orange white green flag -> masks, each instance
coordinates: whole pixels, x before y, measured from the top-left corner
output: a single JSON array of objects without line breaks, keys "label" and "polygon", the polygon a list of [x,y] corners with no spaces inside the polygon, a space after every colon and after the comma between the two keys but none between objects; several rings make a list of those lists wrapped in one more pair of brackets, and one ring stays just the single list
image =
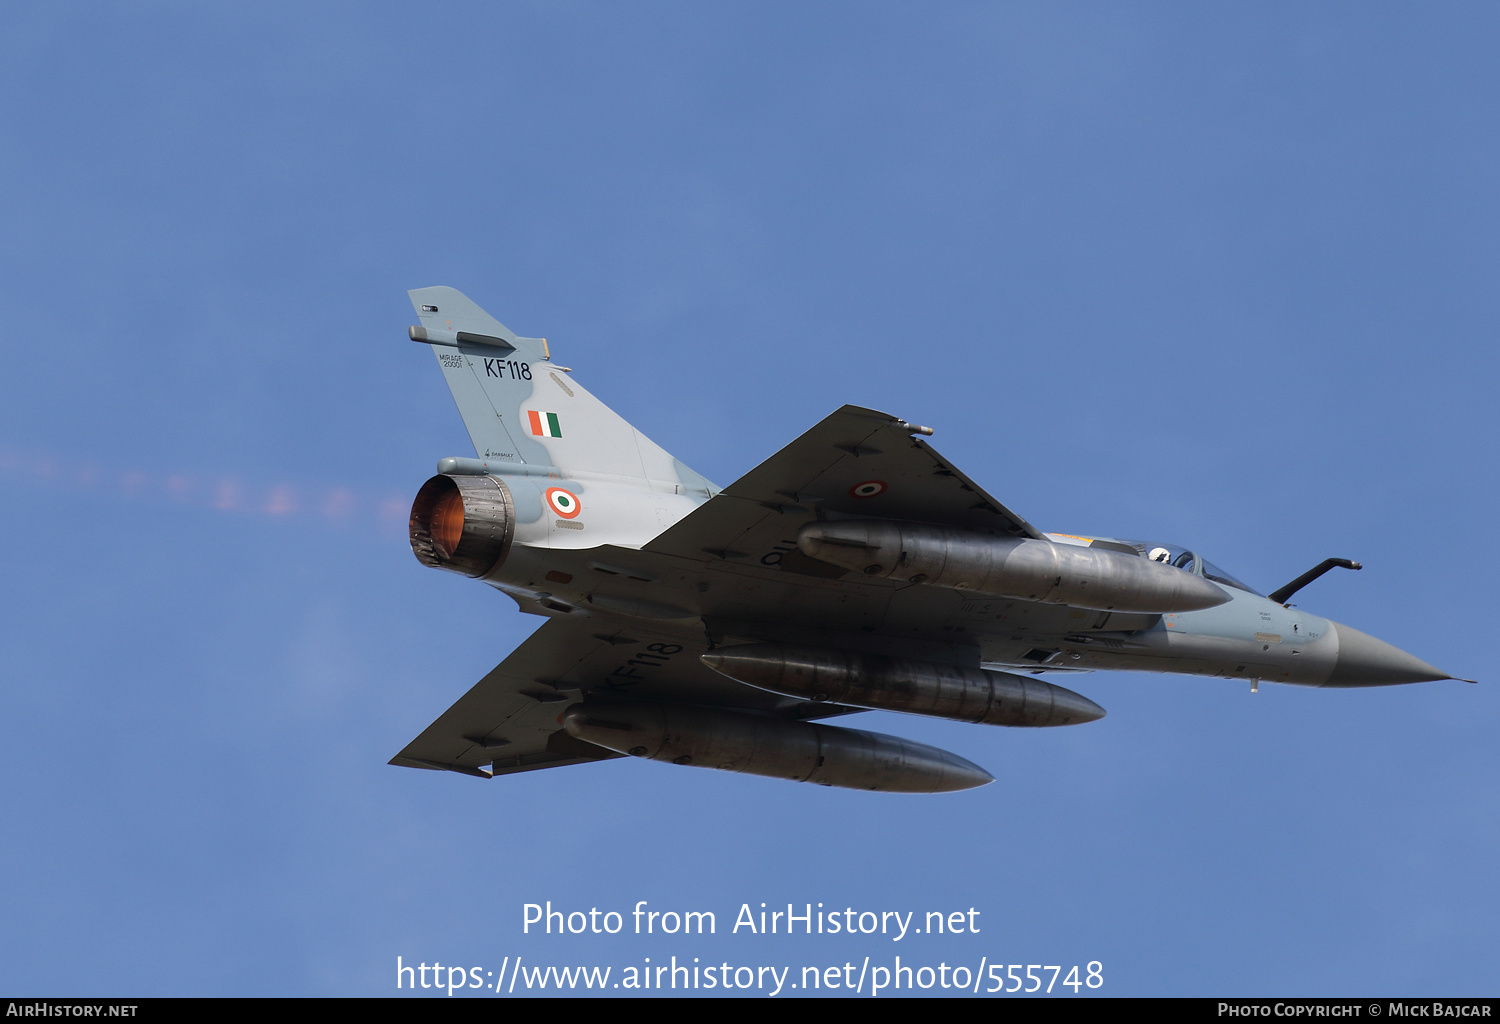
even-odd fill
[{"label": "orange white green flag", "polygon": [[531,432],[534,436],[560,438],[562,434],[558,415],[553,412],[541,412],[532,410],[528,412]]}]

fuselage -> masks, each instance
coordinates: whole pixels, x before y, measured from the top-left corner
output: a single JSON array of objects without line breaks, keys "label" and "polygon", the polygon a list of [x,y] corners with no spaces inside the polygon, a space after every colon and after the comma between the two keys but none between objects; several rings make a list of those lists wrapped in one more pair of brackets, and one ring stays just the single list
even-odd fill
[{"label": "fuselage", "polygon": [[1181,546],[1041,532],[927,444],[933,430],[870,408],[845,404],[721,490],[646,437],[552,361],[546,339],[519,337],[455,289],[434,286],[410,292],[420,320],[407,336],[432,348],[478,456],[444,459],[413,502],[409,542],[422,564],[483,581],[513,598],[524,611],[551,619],[398,754],[392,763],[488,777],[621,755],[859,789],[938,793],[983,785],[993,776],[956,754],[893,737],[814,722],[871,708],[997,726],[1050,727],[1099,721],[1106,709],[1056,680],[1097,669],[1178,673],[1312,686],[1367,686],[1446,678],[1445,674],[1388,644],[1290,605],[1290,596],[1344,559],[1329,559],[1266,597]]},{"label": "fuselage", "polygon": [[[1231,599],[1226,603],[1205,609],[1163,614],[1155,624],[1132,634],[1116,647],[1086,642],[1068,647],[1067,658],[1080,667],[1166,672],[1268,681],[1299,685],[1344,687],[1389,685],[1451,678],[1448,674],[1395,647],[1351,627],[1260,595],[1232,576],[1188,550],[1175,546],[1104,540],[1108,543],[1135,550],[1144,557],[1168,560],[1217,584]],[[1099,542],[1097,538],[1067,538],[1073,541]]]},{"label": "fuselage", "polygon": [[664,480],[647,486],[622,480],[506,473],[502,478],[514,501],[514,539],[506,557],[482,578],[516,599],[525,610],[548,615],[594,614],[643,619],[701,634],[704,630],[747,640],[873,650],[901,656],[916,650],[937,661],[1040,673],[1095,670],[1162,672],[1316,686],[1380,685],[1449,678],[1446,673],[1366,634],[1299,608],[1271,601],[1185,548],[1053,533],[1046,539],[1063,547],[1098,546],[1172,564],[1221,590],[1228,600],[1214,607],[1161,613],[1098,611],[908,583],[904,587],[850,573],[808,573],[806,564],[794,565],[796,534],[710,563],[710,582],[703,582],[700,566],[676,566],[672,557],[640,549],[696,509],[717,490]]}]

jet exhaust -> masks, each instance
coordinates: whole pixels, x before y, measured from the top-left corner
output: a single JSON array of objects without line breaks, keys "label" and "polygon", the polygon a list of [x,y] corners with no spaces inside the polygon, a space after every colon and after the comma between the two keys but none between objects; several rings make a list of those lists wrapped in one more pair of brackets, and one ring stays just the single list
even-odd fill
[{"label": "jet exhaust", "polygon": [[935,586],[1095,610],[1147,613],[1159,613],[1198,610],[1226,603],[1231,598],[1214,583],[1180,569],[1120,551],[1055,543],[1045,540],[997,536],[955,528],[903,522],[869,520],[809,522],[798,535],[798,548],[810,557],[880,578],[893,578]]},{"label": "jet exhaust", "polygon": [[439,475],[428,480],[419,491],[414,501],[409,521],[409,533],[412,550],[422,564],[475,577],[483,577],[500,565],[509,552],[515,532],[514,502],[505,482],[489,476]]},{"label": "jet exhaust", "polygon": [[568,709],[561,721],[569,736],[624,754],[666,762],[852,789],[894,792],[931,793],[963,790],[990,783],[994,778],[982,768],[951,752],[894,736],[798,721],[713,709],[664,704],[583,703]]},{"label": "jet exhaust", "polygon": [[719,648],[700,656],[704,664],[720,673],[751,686],[804,699],[953,719],[967,722],[1009,726],[1043,727],[1079,724],[1103,718],[1106,710],[1080,694],[1045,681],[1014,674],[828,649],[772,644],[751,644]]}]

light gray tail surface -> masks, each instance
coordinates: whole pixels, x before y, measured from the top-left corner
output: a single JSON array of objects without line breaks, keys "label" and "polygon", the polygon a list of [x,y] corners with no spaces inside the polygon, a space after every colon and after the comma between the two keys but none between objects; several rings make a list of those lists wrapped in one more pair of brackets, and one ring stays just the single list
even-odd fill
[{"label": "light gray tail surface", "polygon": [[546,340],[518,336],[456,289],[440,286],[410,290],[409,294],[421,324],[413,338],[430,343],[480,459],[491,463],[553,469],[562,477],[609,476],[640,480],[674,489],[702,490],[706,495],[718,489],[657,446],[551,362]]}]

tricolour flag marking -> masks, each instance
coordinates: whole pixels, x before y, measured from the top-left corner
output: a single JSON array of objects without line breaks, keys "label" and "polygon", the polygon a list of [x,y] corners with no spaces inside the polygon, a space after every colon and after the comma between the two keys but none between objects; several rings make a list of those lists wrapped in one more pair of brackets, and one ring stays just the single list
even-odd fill
[{"label": "tricolour flag marking", "polygon": [[532,410],[528,412],[531,431],[535,436],[560,438],[562,434],[558,414],[551,412],[541,412]]}]

